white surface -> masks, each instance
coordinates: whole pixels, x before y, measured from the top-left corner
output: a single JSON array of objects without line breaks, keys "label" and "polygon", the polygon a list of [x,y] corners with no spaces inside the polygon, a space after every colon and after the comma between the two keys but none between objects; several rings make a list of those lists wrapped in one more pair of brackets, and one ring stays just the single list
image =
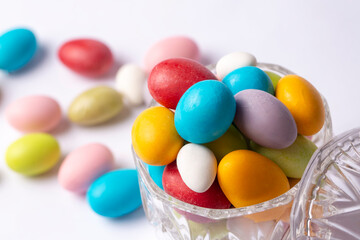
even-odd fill
[{"label": "white surface", "polygon": [[[216,62],[221,56],[233,51],[246,51],[254,54],[259,62],[272,62],[285,66],[311,81],[328,99],[332,114],[336,134],[360,125],[359,95],[360,81],[358,74],[360,63],[360,16],[358,12],[360,5],[358,0],[330,1],[326,0],[280,1],[180,1],[170,0],[116,1],[64,0],[60,1],[32,0],[2,0],[0,6],[0,31],[17,26],[31,27],[36,33],[41,47],[35,60],[24,71],[8,76],[0,76],[1,97],[0,106],[0,157],[4,155],[7,146],[21,135],[7,124],[3,117],[4,107],[14,100],[22,96],[39,93],[48,94],[59,100],[64,111],[75,96],[87,88],[100,84],[114,85],[115,72],[104,80],[88,80],[69,71],[60,64],[56,56],[57,48],[66,40],[77,37],[94,37],[102,40],[109,45],[120,63],[132,62],[140,64],[147,48],[158,39],[176,34],[185,34],[192,37],[199,43],[205,63]],[[38,178],[27,179],[12,172],[5,166],[3,156],[0,165],[0,240],[107,239],[155,239],[154,232],[141,210],[119,220],[108,220],[95,215],[89,208],[85,200],[64,191],[58,186],[55,171]],[[102,142],[112,149],[119,167],[133,166],[130,150],[130,127],[135,117],[142,109],[138,108],[110,123],[100,127],[84,128],[65,123],[62,128],[54,133],[60,142],[64,155],[76,147],[92,141]]]}]

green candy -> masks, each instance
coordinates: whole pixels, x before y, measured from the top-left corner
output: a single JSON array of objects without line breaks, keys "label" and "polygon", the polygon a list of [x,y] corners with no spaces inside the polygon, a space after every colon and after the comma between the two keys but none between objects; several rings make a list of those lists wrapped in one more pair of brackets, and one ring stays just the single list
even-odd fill
[{"label": "green candy", "polygon": [[228,129],[226,133],[216,140],[208,143],[204,144],[204,146],[208,147],[214,154],[218,162],[227,154],[233,151],[243,149],[247,149],[247,144],[245,139],[243,135],[236,128],[236,127],[231,124],[230,128]]},{"label": "green candy", "polygon": [[272,82],[274,89],[276,89],[277,84],[281,78],[280,76],[274,73],[269,71],[265,71],[266,74],[268,75]]},{"label": "green candy", "polygon": [[301,178],[306,167],[314,152],[316,151],[317,147],[315,144],[305,137],[301,135],[298,135],[296,140],[290,147],[283,149],[272,149],[263,147],[251,141],[250,148],[254,151],[270,159],[278,165],[283,171],[287,177],[294,178]]},{"label": "green candy", "polygon": [[26,135],[12,143],[7,149],[5,158],[7,164],[12,170],[21,174],[29,176],[33,176],[41,174],[49,170],[56,165],[59,159],[61,154],[59,145],[56,139],[52,136],[48,134],[42,133],[34,133]]},{"label": "green candy", "polygon": [[79,95],[71,104],[68,110],[68,116],[71,121],[78,124],[90,126],[91,125],[96,125],[107,121],[119,114],[123,108],[123,104],[122,95],[115,90],[109,87],[103,86],[99,86],[88,90]]}]

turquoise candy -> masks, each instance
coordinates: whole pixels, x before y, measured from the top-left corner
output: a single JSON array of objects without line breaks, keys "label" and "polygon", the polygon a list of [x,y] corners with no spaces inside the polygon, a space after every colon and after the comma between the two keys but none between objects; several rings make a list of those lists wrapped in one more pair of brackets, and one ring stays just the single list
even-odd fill
[{"label": "turquoise candy", "polygon": [[245,66],[247,67],[242,67],[235,70],[226,75],[222,82],[227,85],[233,94],[234,95],[243,90],[250,89],[255,89],[264,91],[274,95],[274,88],[271,80],[267,74],[259,68],[251,66]]},{"label": "turquoise candy", "polygon": [[146,167],[148,170],[150,176],[155,183],[159,188],[163,190],[162,179],[163,173],[166,166],[167,165],[161,166],[157,166],[149,165],[145,163]]},{"label": "turquoise candy", "polygon": [[8,72],[12,72],[20,69],[28,63],[32,58],[36,52],[37,46],[35,35],[31,31],[27,29],[23,29],[19,28],[20,29],[14,29],[7,32],[0,36],[0,69],[4,70]]},{"label": "turquoise candy", "polygon": [[92,183],[87,193],[87,199],[90,206],[97,214],[106,217],[114,218],[129,214],[141,206],[141,199],[138,181],[137,171],[133,169],[122,169],[109,172],[105,174]]}]

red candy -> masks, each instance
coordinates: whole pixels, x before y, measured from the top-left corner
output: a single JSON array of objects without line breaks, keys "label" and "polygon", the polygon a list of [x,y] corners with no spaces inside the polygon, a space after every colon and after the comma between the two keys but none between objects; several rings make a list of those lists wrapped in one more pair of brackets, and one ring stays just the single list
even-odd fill
[{"label": "red candy", "polygon": [[202,193],[198,193],[193,191],[185,185],[180,175],[175,161],[170,164],[166,166],[163,175],[162,181],[165,192],[174,197],[178,199],[187,203],[202,207],[217,209],[226,209],[230,208],[231,204],[222,191],[216,179],[210,188],[206,192]]},{"label": "red candy", "polygon": [[200,81],[209,79],[216,80],[216,76],[209,70],[198,62],[189,59],[183,58],[171,58],[163,61],[156,65],[151,72],[148,81],[148,87],[151,94],[154,99],[159,103],[164,106],[168,108],[175,109],[180,99],[184,92],[194,84]]},{"label": "red candy", "polygon": [[104,44],[96,40],[88,39],[79,39],[75,40],[69,41],[62,45],[58,51],[58,55],[62,63],[74,71],[80,74],[91,77],[97,77],[107,73],[113,64],[113,57],[111,52],[109,48]]}]

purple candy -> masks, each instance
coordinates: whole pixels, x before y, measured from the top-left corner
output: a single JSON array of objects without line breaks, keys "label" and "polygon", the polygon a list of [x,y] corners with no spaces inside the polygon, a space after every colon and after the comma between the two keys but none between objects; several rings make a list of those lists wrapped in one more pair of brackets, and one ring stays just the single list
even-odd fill
[{"label": "purple candy", "polygon": [[297,134],[297,129],[295,121],[290,112],[285,105],[276,98],[270,94],[260,90],[250,89],[241,91],[235,95],[236,105],[236,113],[234,123],[243,134],[250,139],[258,144],[269,148],[280,149],[288,147],[296,140]]}]

